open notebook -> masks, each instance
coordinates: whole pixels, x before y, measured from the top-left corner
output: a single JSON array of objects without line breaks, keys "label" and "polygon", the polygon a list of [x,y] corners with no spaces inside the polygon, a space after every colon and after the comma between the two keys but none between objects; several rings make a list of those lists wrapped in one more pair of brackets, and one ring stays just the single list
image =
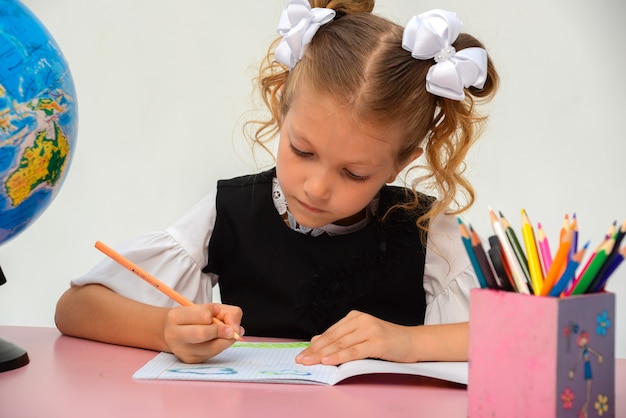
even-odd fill
[{"label": "open notebook", "polygon": [[137,379],[224,381],[282,383],[333,385],[349,377],[366,374],[387,373],[419,375],[464,384],[468,382],[468,362],[427,362],[406,364],[370,359],[351,361],[338,366],[319,365],[305,366],[295,363],[294,359],[296,355],[309,345],[304,342],[237,342],[228,349],[203,363],[195,364],[187,364],[180,361],[174,355],[167,353],[160,353],[146,364],[132,376]]}]

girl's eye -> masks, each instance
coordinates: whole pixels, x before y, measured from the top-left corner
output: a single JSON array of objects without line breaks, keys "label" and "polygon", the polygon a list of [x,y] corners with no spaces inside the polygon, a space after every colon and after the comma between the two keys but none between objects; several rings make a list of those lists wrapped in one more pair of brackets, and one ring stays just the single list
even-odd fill
[{"label": "girl's eye", "polygon": [[370,177],[366,176],[360,176],[355,174],[348,170],[345,170],[345,173],[348,178],[355,181],[360,182],[365,181]]},{"label": "girl's eye", "polygon": [[302,151],[297,148],[291,143],[289,143],[289,146],[291,150],[296,156],[300,157],[305,158],[313,156],[313,153],[307,152]]}]

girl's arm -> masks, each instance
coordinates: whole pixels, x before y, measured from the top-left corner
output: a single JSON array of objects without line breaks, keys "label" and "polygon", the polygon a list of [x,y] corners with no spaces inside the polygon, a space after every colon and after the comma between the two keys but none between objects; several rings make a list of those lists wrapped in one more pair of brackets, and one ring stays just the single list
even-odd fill
[{"label": "girl's arm", "polygon": [[169,308],[163,308],[140,303],[122,296],[99,284],[90,284],[82,286],[71,286],[61,297],[57,303],[55,315],[55,322],[58,329],[66,335],[94,340],[113,344],[130,346],[160,351],[170,351],[169,346],[165,341],[163,332],[167,315]]},{"label": "girl's arm", "polygon": [[[126,298],[99,284],[91,284],[82,286],[73,286],[64,293],[57,303],[55,321],[59,330],[66,335],[115,344],[171,352],[185,362],[196,363],[210,358],[232,345],[234,332],[243,333],[240,323],[242,314],[239,308],[226,305],[214,304],[195,305],[186,307],[166,308],[149,305]],[[213,315],[228,325],[217,325],[213,323]]]},{"label": "girl's arm", "polygon": [[443,361],[468,361],[469,327],[467,322],[462,323],[416,326],[404,326],[391,323],[361,312],[353,311],[322,334],[313,338],[310,347],[306,349],[296,358],[297,362],[308,365],[317,363],[336,365],[348,361],[366,358],[375,358],[398,362]]},{"label": "girl's arm", "polygon": [[464,361],[468,360],[469,334],[469,290],[477,285],[477,281],[461,239],[456,218],[449,215],[440,215],[431,221],[431,227],[428,234],[428,246],[423,280],[427,304],[425,319],[425,325],[408,327],[387,322],[361,312],[352,312],[321,335],[313,338],[310,349],[305,350],[296,360],[302,363],[307,364],[323,363],[336,364],[350,360],[370,357],[399,362],[438,361]]}]

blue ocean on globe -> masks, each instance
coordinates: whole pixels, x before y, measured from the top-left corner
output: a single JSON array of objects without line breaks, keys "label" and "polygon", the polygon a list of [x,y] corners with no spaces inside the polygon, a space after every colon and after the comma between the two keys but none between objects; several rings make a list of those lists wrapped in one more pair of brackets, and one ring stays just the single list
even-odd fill
[{"label": "blue ocean on globe", "polygon": [[76,93],[69,67],[58,45],[45,27],[31,11],[18,0],[0,0],[0,245],[15,237],[36,220],[55,198],[67,175],[76,144],[78,121]]}]

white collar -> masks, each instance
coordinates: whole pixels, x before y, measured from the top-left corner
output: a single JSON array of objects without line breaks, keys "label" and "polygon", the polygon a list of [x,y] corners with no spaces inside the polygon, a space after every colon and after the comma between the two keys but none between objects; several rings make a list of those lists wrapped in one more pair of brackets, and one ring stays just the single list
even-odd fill
[{"label": "white collar", "polygon": [[313,236],[318,236],[326,232],[329,236],[336,235],[341,235],[351,233],[361,229],[367,224],[375,213],[378,206],[379,198],[373,199],[367,207],[365,218],[351,225],[344,226],[333,224],[329,224],[316,228],[309,228],[298,224],[293,216],[289,211],[287,207],[287,203],[279,183],[275,176],[272,182],[272,196],[275,208],[281,216],[286,213],[288,217],[288,222],[291,229],[304,234],[309,234]]}]

